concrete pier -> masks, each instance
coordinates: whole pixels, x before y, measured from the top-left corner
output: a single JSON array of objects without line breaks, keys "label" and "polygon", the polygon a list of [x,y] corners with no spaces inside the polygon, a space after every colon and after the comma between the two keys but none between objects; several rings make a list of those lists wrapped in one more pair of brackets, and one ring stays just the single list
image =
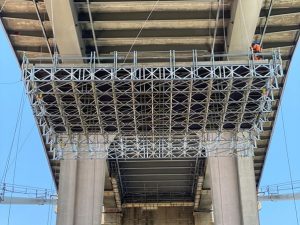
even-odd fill
[{"label": "concrete pier", "polygon": [[253,157],[209,157],[209,166],[211,178],[211,185],[214,213],[215,225],[258,225],[259,223],[257,203],[257,197],[253,164]]},{"label": "concrete pier", "polygon": [[257,194],[254,169],[253,157],[238,157],[237,160],[238,174],[239,182],[240,202],[241,206],[242,218],[243,225],[259,225],[258,207]]},{"label": "concrete pier", "polygon": [[61,161],[61,171],[59,189],[57,225],[101,225],[101,214],[103,202],[103,198],[105,179],[105,175],[106,159],[85,159],[83,160],[65,160]]},{"label": "concrete pier", "polygon": [[75,203],[76,187],[77,181],[76,183],[77,171],[77,163],[79,163],[75,160],[66,160],[60,162],[60,170],[59,191],[59,195],[57,207],[57,225],[62,225],[64,224],[69,225],[74,224],[74,211]]},{"label": "concrete pier", "polygon": [[212,197],[214,213],[214,220],[216,225],[242,225],[241,221],[242,221],[240,205],[239,196],[238,172],[237,170],[236,157],[209,157],[209,166],[211,177],[211,183]]}]

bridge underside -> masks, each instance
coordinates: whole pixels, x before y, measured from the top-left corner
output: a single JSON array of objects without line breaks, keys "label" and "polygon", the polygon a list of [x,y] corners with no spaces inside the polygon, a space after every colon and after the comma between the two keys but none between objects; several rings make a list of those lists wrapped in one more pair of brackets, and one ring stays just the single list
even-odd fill
[{"label": "bridge underside", "polygon": [[[64,64],[69,58],[57,58],[57,64],[30,63],[30,59],[24,59],[23,68],[26,88],[46,145],[48,146],[53,160],[64,160],[108,157],[111,175],[117,180],[122,203],[193,202],[197,188],[198,177],[205,174],[205,158],[216,155],[225,157],[238,156],[252,156],[256,146],[275,101],[274,95],[279,89],[279,81],[283,76],[280,56],[278,52],[263,55],[273,60],[253,60],[254,56],[250,54],[248,60],[232,61],[202,61],[197,55],[197,51],[193,51],[191,62],[177,62],[176,52],[171,51],[168,63],[153,64],[139,63],[138,53],[132,64],[122,63],[116,53],[112,56],[112,63],[106,63],[107,59],[94,57],[83,59],[87,63],[72,65]],[[212,58],[221,59],[233,56],[227,55],[217,55]],[[102,141],[109,143],[107,149],[101,148]],[[225,134],[230,134],[229,139]],[[220,145],[222,150],[218,151]]]},{"label": "bridge underside", "polygon": [[[163,61],[169,56],[169,52],[160,52],[159,56],[152,51],[156,50],[163,51],[200,49],[203,54],[209,54],[212,48],[215,30],[216,32],[214,50],[223,54],[229,26],[231,20],[233,1],[227,0],[221,1],[224,5],[212,0],[198,1],[160,1],[145,25],[144,21],[156,2],[148,1],[137,2],[131,1],[120,2],[108,1],[89,1],[90,3],[75,0],[72,6],[79,42],[81,47],[80,54],[89,56],[91,51],[97,50],[99,55],[106,56],[117,50],[124,60],[140,29],[144,28],[131,50],[141,50],[140,57],[144,56],[144,61],[151,60]],[[60,41],[58,37],[54,41],[52,18],[58,24],[67,23],[66,19],[62,18],[58,9],[53,14],[48,10],[55,7],[55,3],[49,6],[50,1],[19,1],[11,0],[6,2],[1,13],[1,20],[18,58],[21,62],[24,51],[29,58],[49,57]],[[263,47],[266,52],[279,46],[282,56],[284,69],[286,72],[299,34],[300,6],[298,2],[285,0],[287,1],[274,1],[271,6],[269,1],[265,1],[261,9],[254,39],[260,39],[265,28]],[[279,100],[280,92],[276,91],[274,95],[273,112],[269,114],[269,122],[265,123],[263,132],[255,150],[255,167],[256,181],[258,182],[260,177]],[[47,149],[54,178],[58,183],[59,171],[59,162],[55,161]],[[177,60],[186,60],[192,54],[177,54]],[[279,79],[279,86],[283,87],[283,81]],[[63,49],[58,45],[58,50],[63,54]],[[129,55],[128,60],[133,57]]]},{"label": "bridge underside", "polygon": [[[226,49],[224,43],[227,39],[229,24],[233,22],[232,14],[233,0],[222,0],[221,4],[216,0],[182,1],[159,1],[155,6],[155,1],[124,1],[120,2],[108,0],[91,0],[88,5],[86,0],[76,0],[71,7],[73,12],[81,47],[82,55],[89,55],[92,50],[103,56],[117,50],[123,57],[129,50],[142,52],[146,55],[151,57],[151,51],[167,51],[171,50],[182,51],[190,51],[197,48],[204,53],[210,53],[214,41],[214,51],[218,53],[224,53]],[[51,1],[39,1],[35,2],[23,0],[11,0],[6,3],[1,14],[1,19],[18,57],[21,60],[24,50],[29,57],[49,57],[61,40],[54,39],[53,31],[52,16],[54,21],[54,27],[63,22],[68,23],[64,15],[60,15],[60,11],[55,9],[54,13],[46,12],[51,9]],[[292,55],[293,49],[298,38],[300,5],[297,1],[289,0],[282,0],[274,1],[270,9],[270,0],[263,2],[255,32],[255,39],[260,39],[266,24],[266,30],[263,36],[263,47],[266,51],[280,46],[286,69]],[[144,22],[152,9],[154,9],[146,24]],[[134,40],[142,27],[143,29],[136,41]],[[52,8],[56,8],[54,0]],[[136,43],[131,48],[132,42]]]},{"label": "bridge underside", "polygon": [[[23,66],[25,84],[37,121],[55,181],[58,185],[62,166],[78,169],[78,175],[74,174],[74,181],[82,179],[79,167],[91,166],[83,163],[68,164],[70,159],[101,158],[108,155],[108,166],[106,170],[104,201],[107,213],[126,211],[123,222],[143,224],[156,218],[162,218],[167,225],[168,218],[147,210],[159,207],[178,207],[163,214],[170,212],[186,217],[183,224],[197,224],[196,217],[209,225],[212,199],[208,177],[214,179],[221,174],[214,174],[213,159],[209,168],[207,157],[219,155],[221,145],[226,156],[254,156],[254,165],[249,161],[241,163],[224,160],[220,165],[224,170],[241,171],[238,175],[224,178],[224,187],[231,187],[236,191],[252,192],[245,184],[259,183],[284,82],[283,74],[287,72],[294,49],[299,37],[300,3],[292,0],[265,1],[227,0],[169,1],[125,1],[117,2],[109,0],[74,1],[56,0],[35,1],[19,0],[0,1],[2,23],[18,59],[22,61],[24,51],[28,59]],[[261,60],[254,60],[253,55],[232,55],[232,53],[248,53],[252,40],[262,40],[264,53]],[[231,205],[250,202],[254,199],[235,199],[234,191],[227,191]],[[119,214],[114,214],[112,224],[118,224],[120,220]],[[242,177],[249,177],[250,181],[235,184]],[[254,166],[253,182],[251,174],[243,174]],[[280,56],[272,52],[273,48],[280,48]],[[138,221],[127,215],[141,217]],[[195,223],[189,216],[194,212]],[[214,195],[214,201],[218,202],[218,195]],[[57,51],[62,58],[54,56]],[[248,170],[242,167],[248,165]]]}]

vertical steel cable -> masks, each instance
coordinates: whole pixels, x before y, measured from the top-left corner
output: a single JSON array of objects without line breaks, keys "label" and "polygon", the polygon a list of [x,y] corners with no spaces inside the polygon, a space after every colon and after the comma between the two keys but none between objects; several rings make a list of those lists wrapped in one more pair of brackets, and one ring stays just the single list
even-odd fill
[{"label": "vertical steel cable", "polygon": [[[226,36],[225,21],[225,9],[224,4],[225,6],[225,2],[226,1],[222,0],[222,18],[223,16],[222,21],[223,30],[224,44],[224,48],[226,55],[228,52],[227,41]],[[227,59],[228,61],[228,56]]]},{"label": "vertical steel cable", "polygon": [[8,0],[5,0],[2,5],[0,9],[0,14],[2,12]]},{"label": "vertical steel cable", "polygon": [[[20,138],[22,123],[23,114],[24,106],[24,92],[23,92],[21,102],[21,104],[20,108],[21,108],[20,112],[19,123],[17,124],[18,130],[19,128],[18,132],[17,143],[15,157],[14,167],[13,172],[12,185],[16,184],[15,183],[16,170],[17,164],[17,160],[18,152],[19,148]],[[11,224],[10,223],[11,210],[12,206],[11,199],[12,201],[12,194],[14,193],[11,193],[9,205],[8,215],[7,220],[7,225]]]},{"label": "vertical steel cable", "polygon": [[290,159],[288,149],[287,139],[286,135],[285,124],[284,120],[282,106],[284,105],[281,105],[280,109],[281,115],[282,125],[284,137],[285,150],[286,154],[287,162],[288,163],[289,175],[292,191],[293,199],[295,214],[297,225],[299,225],[299,219],[298,214],[296,201],[295,196],[294,185],[292,175]]},{"label": "vertical steel cable", "polygon": [[53,0],[51,0],[51,21],[53,36],[54,53],[55,54],[59,53],[58,52],[57,47],[56,37],[54,23],[54,15],[53,4]]},{"label": "vertical steel cable", "polygon": [[4,171],[1,178],[1,183],[5,183],[5,182],[9,167],[12,153],[17,131],[21,113],[24,96],[24,92],[22,92],[21,98],[18,111],[17,119],[14,130],[13,134],[13,138],[11,143],[8,155],[6,160],[5,167]]},{"label": "vertical steel cable", "polygon": [[220,11],[222,0],[219,0],[218,5],[217,13],[216,18],[214,33],[212,46],[211,53],[213,54],[214,52],[216,37],[217,32],[217,28],[219,20],[219,17]]},{"label": "vertical steel cable", "polygon": [[123,64],[125,63],[128,57],[134,46],[136,42],[143,30],[146,24],[150,18],[152,14],[160,0],[157,0],[153,6],[150,12],[147,17],[138,33],[133,42],[124,59]]},{"label": "vertical steel cable", "polygon": [[273,0],[271,0],[270,3],[267,17],[266,18],[262,34],[261,33],[260,43],[261,47],[263,43],[263,39],[267,28],[268,21],[272,11],[273,4]]},{"label": "vertical steel cable", "polygon": [[93,23],[93,19],[90,7],[90,2],[89,0],[85,0],[87,1],[87,5],[89,17],[91,27],[93,39],[96,53],[97,58],[99,61],[99,54],[97,42],[96,35]]}]

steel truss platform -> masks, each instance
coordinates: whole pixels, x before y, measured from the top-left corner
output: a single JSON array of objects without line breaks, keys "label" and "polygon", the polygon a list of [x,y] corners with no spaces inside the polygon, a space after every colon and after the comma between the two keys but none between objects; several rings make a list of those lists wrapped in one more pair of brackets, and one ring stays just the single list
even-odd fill
[{"label": "steel truss platform", "polygon": [[[264,54],[265,60],[254,60],[254,54],[230,56],[224,55],[204,56],[211,61],[201,61],[201,57],[197,56],[197,51],[192,51],[192,60],[188,62],[176,62],[175,51],[170,51],[169,63],[139,63],[137,53],[133,54],[132,63],[122,63],[116,52],[111,58],[110,62],[92,55],[90,58],[70,59],[55,57],[52,63],[31,64],[31,60],[25,57],[22,67],[25,86],[39,127],[46,145],[50,147],[55,159],[62,159],[68,154],[76,158],[81,157],[83,152],[88,153],[89,157],[128,158],[183,158],[206,157],[214,154],[220,146],[224,146],[222,155],[242,154],[249,155],[263,129],[263,123],[268,121],[268,114],[272,112],[272,103],[274,99],[273,91],[279,89],[278,80],[283,74],[280,53],[276,51],[271,54]],[[221,59],[228,58],[232,61],[215,61],[216,58]],[[110,147],[104,149],[99,147],[103,143]]]}]

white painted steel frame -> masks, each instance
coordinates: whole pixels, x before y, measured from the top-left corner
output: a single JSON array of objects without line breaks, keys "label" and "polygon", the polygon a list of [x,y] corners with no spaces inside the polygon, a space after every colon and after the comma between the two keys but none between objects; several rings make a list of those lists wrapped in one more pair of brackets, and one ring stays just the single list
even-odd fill
[{"label": "white painted steel frame", "polygon": [[[263,54],[270,60],[254,60],[254,54],[248,54],[249,60],[239,61],[214,61],[217,56],[219,60],[229,55],[208,56],[212,61],[200,61],[196,51],[192,52],[192,62],[176,62],[175,52],[171,50],[169,62],[162,66],[148,65],[144,63],[138,63],[137,53],[133,53],[133,63],[122,63],[116,52],[112,57],[112,63],[98,63],[105,60],[94,55],[89,58],[83,58],[86,64],[68,64],[58,63],[62,60],[58,56],[53,64],[32,64],[25,56],[22,67],[25,86],[38,124],[44,137],[45,143],[53,154],[55,159],[62,159],[68,154],[72,154],[76,159],[81,155],[77,153],[84,151],[90,153],[88,157],[129,158],[184,158],[207,157],[213,150],[212,145],[226,143],[224,146],[232,146],[225,149],[222,155],[233,155],[238,153],[244,155],[251,155],[259,135],[263,130],[263,124],[268,121],[268,114],[272,112],[272,103],[275,101],[273,91],[279,89],[278,80],[283,74],[280,53],[276,51],[271,54]],[[116,135],[114,140],[107,149],[100,150],[99,145],[99,140],[108,140],[109,135]],[[225,139],[227,132],[234,133],[233,138]],[[215,139],[206,138],[212,133],[219,138]]]}]

